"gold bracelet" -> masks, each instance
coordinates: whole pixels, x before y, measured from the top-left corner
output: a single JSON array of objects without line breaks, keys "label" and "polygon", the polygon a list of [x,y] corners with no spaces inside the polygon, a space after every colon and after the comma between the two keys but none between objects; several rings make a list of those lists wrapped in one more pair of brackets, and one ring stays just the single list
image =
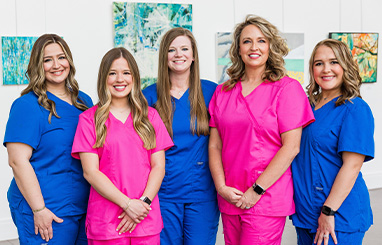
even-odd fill
[{"label": "gold bracelet", "polygon": [[40,209],[32,210],[33,213],[36,213],[41,211],[45,209],[46,207],[45,206]]},{"label": "gold bracelet", "polygon": [[129,199],[129,200],[126,207],[122,209],[125,211],[127,211],[127,209],[128,209],[130,205],[131,199]]}]

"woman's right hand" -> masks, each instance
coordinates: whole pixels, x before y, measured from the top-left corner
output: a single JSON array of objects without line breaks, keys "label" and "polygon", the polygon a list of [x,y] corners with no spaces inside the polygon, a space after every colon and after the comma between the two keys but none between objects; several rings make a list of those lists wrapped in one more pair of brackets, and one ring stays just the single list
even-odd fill
[{"label": "woman's right hand", "polygon": [[221,187],[218,192],[220,196],[222,196],[225,200],[234,205],[238,202],[243,195],[243,192],[235,188],[227,186],[225,186],[225,185]]},{"label": "woman's right hand", "polygon": [[128,208],[125,209],[125,211],[130,218],[136,223],[138,224],[139,223],[146,217],[151,209],[151,207],[146,203],[138,199],[131,199]]},{"label": "woman's right hand", "polygon": [[63,219],[59,218],[52,212],[47,208],[44,208],[44,209],[35,213],[34,214],[34,223],[35,233],[37,236],[39,232],[40,234],[42,239],[46,241],[47,242],[51,239],[53,238],[53,233],[52,222],[54,221],[58,223],[62,223]]}]

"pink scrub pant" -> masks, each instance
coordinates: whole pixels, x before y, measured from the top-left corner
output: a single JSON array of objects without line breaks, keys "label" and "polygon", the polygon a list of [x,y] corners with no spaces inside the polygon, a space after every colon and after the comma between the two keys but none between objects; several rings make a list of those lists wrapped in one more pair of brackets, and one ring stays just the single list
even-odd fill
[{"label": "pink scrub pant", "polygon": [[158,233],[157,235],[140,237],[123,237],[118,239],[104,240],[96,240],[88,239],[88,245],[159,245],[160,243],[160,236]]},{"label": "pink scrub pant", "polygon": [[281,217],[263,216],[255,215],[251,214],[233,215],[222,214],[223,232],[226,245],[265,245],[263,244],[272,245],[277,245],[281,244],[281,240],[285,224],[286,218],[285,216]]}]

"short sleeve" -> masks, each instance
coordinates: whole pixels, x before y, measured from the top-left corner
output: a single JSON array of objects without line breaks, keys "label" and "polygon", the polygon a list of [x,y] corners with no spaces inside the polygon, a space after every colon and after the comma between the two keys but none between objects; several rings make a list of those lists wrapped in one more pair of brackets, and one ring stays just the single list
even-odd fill
[{"label": "short sleeve", "polygon": [[351,107],[348,113],[344,119],[339,135],[338,152],[339,153],[344,151],[357,153],[365,155],[365,162],[370,160],[374,158],[375,145],[374,144],[374,119],[371,111],[368,105],[362,100],[359,100],[355,102],[362,102],[355,104],[350,104],[350,102],[346,102],[350,108]]},{"label": "short sleeve", "polygon": [[168,149],[174,145],[172,140],[166,128],[157,111],[153,108],[148,108],[152,111],[148,113],[152,113],[152,119],[150,120],[155,130],[156,138],[156,146],[155,148],[150,150],[152,154],[159,151],[164,150],[166,151]]},{"label": "short sleeve", "polygon": [[86,113],[87,111],[79,116],[79,120],[73,143],[72,150],[72,156],[77,159],[80,159],[79,154],[81,152],[86,152],[90,153],[99,154],[98,153],[97,149],[93,148],[94,143],[95,145],[96,140],[95,127],[93,118],[88,115],[91,113]]},{"label": "short sleeve", "polygon": [[144,89],[142,92],[146,99],[148,103],[148,105],[152,107],[156,102],[157,101],[157,97],[156,84],[154,84]]},{"label": "short sleeve", "polygon": [[86,106],[90,108],[91,107],[93,106],[93,102],[91,98],[89,98],[91,97],[81,91],[79,93],[79,99],[81,99]]},{"label": "short sleeve", "polygon": [[[44,120],[43,113],[37,101],[32,101],[27,99],[28,94],[21,97],[15,101],[12,105],[10,112],[8,121],[6,127],[5,135],[3,144],[6,146],[6,143],[23,143],[28,145],[35,149],[38,147],[41,137],[43,130],[42,120]],[[46,118],[47,122],[48,124],[48,118]]]},{"label": "short sleeve", "polygon": [[218,89],[222,87],[219,86],[218,87],[215,91],[210,101],[208,109],[210,115],[209,126],[212,127],[217,127],[215,117],[216,101],[217,97]]},{"label": "short sleeve", "polygon": [[281,92],[279,96],[277,107],[278,121],[280,134],[300,127],[304,127],[311,123],[315,120],[309,101],[306,95],[299,82],[295,80],[291,80],[291,82],[286,85]]}]

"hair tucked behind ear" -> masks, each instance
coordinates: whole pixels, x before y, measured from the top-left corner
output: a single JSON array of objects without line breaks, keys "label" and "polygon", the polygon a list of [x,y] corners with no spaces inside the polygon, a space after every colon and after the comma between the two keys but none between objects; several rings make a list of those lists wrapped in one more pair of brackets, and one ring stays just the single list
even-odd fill
[{"label": "hair tucked behind ear", "polygon": [[96,142],[93,147],[96,148],[103,147],[106,139],[107,131],[105,123],[109,116],[110,106],[112,99],[110,92],[108,89],[106,84],[110,69],[113,63],[116,59],[123,58],[127,61],[133,78],[133,86],[131,91],[128,96],[128,103],[131,108],[131,112],[133,117],[133,125],[135,130],[143,142],[146,149],[152,149],[156,147],[156,141],[155,130],[148,118],[148,104],[141,90],[139,70],[134,57],[124,48],[120,47],[118,48],[114,48],[106,53],[101,62],[98,75],[97,86],[98,96],[99,98],[98,107],[95,113]]},{"label": "hair tucked behind ear", "polygon": [[66,90],[71,96],[71,100],[74,106],[80,110],[84,111],[88,108],[82,100],[78,97],[79,93],[79,87],[77,82],[75,78],[74,78],[76,70],[74,66],[72,55],[68,45],[62,38],[57,35],[53,34],[45,34],[38,38],[33,46],[30,59],[26,73],[26,77],[28,78],[29,82],[28,86],[21,92],[21,96],[33,91],[38,98],[38,103],[43,107],[50,112],[48,119],[50,124],[52,115],[58,118],[60,118],[56,111],[55,101],[50,100],[47,96],[47,90],[45,80],[45,73],[43,65],[44,51],[46,46],[54,43],[58,44],[62,49],[69,63],[70,67],[69,75],[66,79]]}]

